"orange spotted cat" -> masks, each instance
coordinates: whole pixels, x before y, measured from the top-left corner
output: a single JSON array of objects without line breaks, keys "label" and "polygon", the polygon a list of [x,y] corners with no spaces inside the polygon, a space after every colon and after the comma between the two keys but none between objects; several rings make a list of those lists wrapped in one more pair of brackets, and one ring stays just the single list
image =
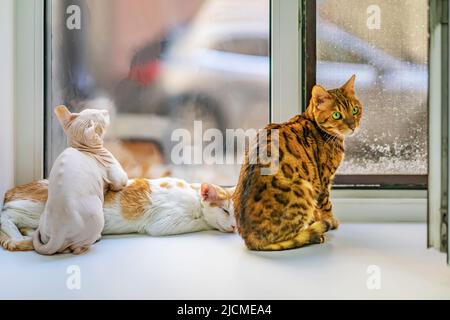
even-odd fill
[{"label": "orange spotted cat", "polygon": [[314,86],[310,103],[306,111],[283,124],[269,124],[265,130],[277,129],[279,149],[275,152],[279,162],[277,173],[270,175],[264,175],[260,172],[266,165],[249,163],[249,159],[253,159],[260,148],[270,150],[272,136],[268,133],[267,146],[260,146],[258,142],[247,154],[246,161],[242,167],[238,184],[234,197],[234,204],[239,233],[243,238],[247,247],[252,250],[285,250],[323,242],[325,232],[338,227],[338,221],[333,217],[329,194],[335,173],[344,156],[344,137],[353,133],[359,127],[362,111],[362,107],[355,95],[354,86],[355,77],[354,75],[340,88],[327,91],[319,85]]}]

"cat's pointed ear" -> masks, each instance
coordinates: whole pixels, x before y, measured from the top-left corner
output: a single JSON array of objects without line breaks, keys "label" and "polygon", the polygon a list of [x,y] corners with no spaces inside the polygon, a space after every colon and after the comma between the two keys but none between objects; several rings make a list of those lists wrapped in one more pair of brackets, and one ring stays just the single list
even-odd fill
[{"label": "cat's pointed ear", "polygon": [[353,74],[349,80],[341,87],[341,89],[345,95],[349,96],[353,96],[355,95],[355,91],[354,86],[356,76]]},{"label": "cat's pointed ear", "polygon": [[315,85],[312,90],[312,98],[316,104],[318,106],[323,103],[327,101],[333,99],[326,89],[319,85]]},{"label": "cat's pointed ear", "polygon": [[54,110],[55,113],[60,123],[64,126],[70,121],[74,119],[77,115],[76,114],[72,114],[67,108],[67,107],[63,105],[58,105]]},{"label": "cat's pointed ear", "polygon": [[202,183],[201,185],[201,189],[200,191],[202,199],[203,200],[207,202],[213,202],[219,200],[219,196],[214,186],[210,184],[206,183]]}]

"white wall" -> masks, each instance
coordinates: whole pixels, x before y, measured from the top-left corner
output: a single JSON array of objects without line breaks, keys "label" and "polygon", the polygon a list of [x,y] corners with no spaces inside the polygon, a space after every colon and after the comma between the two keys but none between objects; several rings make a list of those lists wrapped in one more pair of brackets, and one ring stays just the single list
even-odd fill
[{"label": "white wall", "polygon": [[14,87],[14,0],[0,0],[0,41],[2,48],[0,51],[0,196],[2,202],[4,192],[13,185],[14,181]]}]

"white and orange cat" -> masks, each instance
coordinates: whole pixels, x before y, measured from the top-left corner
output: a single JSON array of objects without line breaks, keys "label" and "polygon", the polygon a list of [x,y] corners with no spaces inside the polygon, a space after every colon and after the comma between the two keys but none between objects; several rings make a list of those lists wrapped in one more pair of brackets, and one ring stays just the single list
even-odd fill
[{"label": "white and orange cat", "polygon": [[[174,178],[162,178],[158,179],[137,179],[129,180],[127,186],[119,192],[106,191],[103,210],[105,221],[102,235],[139,233],[154,236],[171,235],[215,229],[224,232],[234,232],[236,226],[232,201],[233,188],[224,188],[210,184],[190,184],[183,180]],[[29,237],[37,227],[48,196],[48,180],[43,180],[11,189],[6,193],[1,216],[0,246],[10,251],[21,251],[34,250]]]}]

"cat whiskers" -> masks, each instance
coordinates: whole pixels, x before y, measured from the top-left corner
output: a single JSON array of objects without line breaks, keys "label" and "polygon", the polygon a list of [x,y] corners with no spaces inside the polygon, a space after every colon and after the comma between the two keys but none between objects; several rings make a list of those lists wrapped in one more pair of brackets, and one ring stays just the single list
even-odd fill
[{"label": "cat whiskers", "polygon": [[333,151],[335,147],[335,143],[334,142],[340,137],[338,136],[331,136],[331,135],[326,139],[325,144],[325,145],[330,144],[331,144],[331,147]]},{"label": "cat whiskers", "polygon": [[325,142],[325,144],[332,143],[335,141],[336,141],[337,137],[338,136],[329,135]]}]

